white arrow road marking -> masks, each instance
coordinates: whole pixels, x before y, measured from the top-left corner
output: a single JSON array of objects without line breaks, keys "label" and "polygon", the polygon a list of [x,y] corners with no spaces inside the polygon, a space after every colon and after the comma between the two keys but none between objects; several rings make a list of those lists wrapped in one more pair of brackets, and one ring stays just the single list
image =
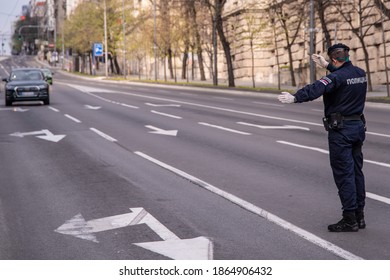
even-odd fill
[{"label": "white arrow road marking", "polygon": [[85,220],[81,214],[78,214],[71,219],[67,221],[62,225],[54,231],[63,234],[72,235],[79,238],[99,243],[94,233],[125,227],[130,225],[136,221],[143,209],[141,208],[132,208],[132,213],[123,214],[89,221],[85,221]]},{"label": "white arrow road marking", "polygon": [[150,250],[175,260],[211,260],[213,257],[213,248],[212,243],[208,238],[202,237],[196,237],[198,238],[179,240],[173,240],[152,242],[142,243],[136,243],[134,244],[143,248]]},{"label": "white arrow road marking", "polygon": [[[46,129],[42,129],[44,130],[29,132],[20,133],[22,132],[16,132],[12,134],[9,135],[12,136],[19,137],[23,138],[25,136],[35,136],[38,138],[45,140],[54,142],[58,142],[63,139],[67,135],[55,135],[48,130]],[[44,134],[44,136],[36,136],[43,134]]]},{"label": "white arrow road marking", "polygon": [[255,127],[263,129],[296,129],[310,131],[310,129],[305,127],[295,126],[290,125],[276,126],[266,126],[254,124],[242,122],[237,122],[237,124],[238,124]]},{"label": "white arrow road marking", "polygon": [[146,103],[144,104],[149,106],[156,107],[181,107],[181,105],[177,104],[156,104],[150,103]]},{"label": "white arrow road marking", "polygon": [[177,136],[178,130],[166,130],[155,127],[150,125],[146,125],[145,127],[151,129],[155,131],[149,131],[149,133],[164,135],[171,136]]},{"label": "white arrow road marking", "polygon": [[0,111],[8,111],[21,112],[25,112],[30,110],[28,109],[24,109],[19,107],[16,107],[12,108],[0,108]]},{"label": "white arrow road marking", "polygon": [[269,212],[234,195],[224,191],[204,181],[170,165],[164,163],[141,152],[133,152],[143,158],[152,162],[157,165],[178,175],[219,196],[224,198],[248,211],[253,213],[294,233],[310,242],[319,246],[324,249],[329,251],[345,259],[354,260],[362,259],[362,258],[347,251],[307,231],[292,224]]},{"label": "white arrow road marking", "polygon": [[94,233],[95,233],[136,225],[145,224],[155,232],[163,241],[148,242],[142,243],[135,243],[133,244],[160,254],[173,259],[212,259],[213,255],[213,248],[212,243],[207,237],[199,237],[191,239],[181,239],[168,229],[149,213],[142,208],[129,208],[133,212],[94,220],[86,221],[81,214],[78,214],[55,230],[56,232],[99,243]]},{"label": "white arrow road marking", "polygon": [[88,105],[84,105],[84,106],[86,109],[95,110],[101,109],[101,106],[94,106]]}]

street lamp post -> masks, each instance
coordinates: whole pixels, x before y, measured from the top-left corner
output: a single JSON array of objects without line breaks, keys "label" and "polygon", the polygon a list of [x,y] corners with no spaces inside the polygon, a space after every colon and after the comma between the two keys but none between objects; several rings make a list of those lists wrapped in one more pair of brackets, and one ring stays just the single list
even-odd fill
[{"label": "street lamp post", "polygon": [[154,42],[153,46],[154,52],[154,59],[155,77],[155,81],[157,81],[157,49],[156,32],[156,1],[158,0],[154,0]]},{"label": "street lamp post", "polygon": [[107,79],[108,75],[108,52],[107,35],[107,13],[106,0],[104,0],[104,36],[105,54],[105,76]]},{"label": "street lamp post", "polygon": [[[309,57],[311,58],[311,56],[314,52],[314,34],[315,30],[314,25],[314,5],[313,0],[310,0],[310,26],[309,30],[310,36],[310,55]],[[310,59],[310,83],[313,83],[315,80],[315,66],[313,61],[314,60]]]},{"label": "street lamp post", "polygon": [[217,1],[215,1],[215,11],[213,17],[213,23],[212,36],[213,46],[214,66],[213,85],[216,86],[218,85],[218,54],[217,45],[218,41],[217,34],[217,12],[219,12],[219,2]]},{"label": "street lamp post", "polygon": [[125,2],[126,1],[122,0],[123,8],[122,14],[123,28],[123,73],[125,80],[126,78],[126,29],[125,12]]}]

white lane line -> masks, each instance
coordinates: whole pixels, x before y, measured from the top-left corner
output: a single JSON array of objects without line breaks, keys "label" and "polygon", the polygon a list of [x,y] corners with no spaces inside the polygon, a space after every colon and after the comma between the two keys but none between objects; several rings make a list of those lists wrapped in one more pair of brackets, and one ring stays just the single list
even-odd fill
[{"label": "white lane line", "polygon": [[388,137],[390,138],[390,135],[386,134],[383,134],[371,132],[366,132],[366,134],[375,135],[375,136]]},{"label": "white lane line", "polygon": [[[277,141],[278,143],[292,146],[305,149],[311,150],[326,154],[329,154],[329,151],[318,148],[307,146],[297,144],[289,142],[283,141]],[[375,193],[366,192],[366,196],[372,199],[383,202],[390,205],[390,199],[386,197],[374,194]],[[390,168],[390,164],[374,161],[368,160],[364,160],[364,162],[365,162],[381,166],[385,167]]]},{"label": "white lane line", "polygon": [[[228,112],[232,113],[258,117],[289,122],[305,124],[316,126],[323,126],[323,123],[316,123],[285,118],[266,115],[242,111],[231,109],[226,108],[207,105],[189,102],[175,100],[173,99],[144,95],[133,93],[116,91],[114,92],[124,95],[140,97],[148,99],[163,101],[189,105],[199,107],[211,109]],[[97,98],[104,100],[108,102],[112,102],[109,100],[93,94],[89,92],[82,88],[81,89],[74,85],[73,87],[86,93]],[[390,137],[390,135],[383,134],[370,132],[365,133],[385,137]],[[134,108],[139,108],[135,106],[127,105],[127,107]],[[194,94],[179,93],[185,95],[192,95]],[[109,92],[113,92],[115,91],[108,91]],[[87,89],[90,90],[92,89]],[[285,105],[280,105],[283,106]]]},{"label": "white lane line", "polygon": [[95,133],[109,141],[113,142],[117,142],[118,141],[114,138],[94,128],[90,128],[91,131],[95,132]]},{"label": "white lane line", "polygon": [[327,154],[329,154],[328,150],[326,150],[319,148],[307,146],[297,144],[285,141],[275,141],[278,143],[292,146],[296,147],[301,148],[312,150],[322,153]]},{"label": "white lane line", "polygon": [[82,86],[72,85],[67,85],[81,91],[89,95],[104,101],[107,102],[126,107],[136,109],[140,108],[139,107],[127,104],[114,101],[100,96],[92,93],[92,91],[101,92],[115,93],[115,91],[110,90],[100,89]]},{"label": "white lane line", "polygon": [[280,107],[285,107],[285,105],[283,105],[271,103],[261,102],[255,101],[251,103],[257,104],[269,106]]},{"label": "white lane line", "polygon": [[59,112],[59,110],[53,107],[50,106],[47,108],[55,112]]},{"label": "white lane line", "polygon": [[198,124],[206,126],[215,128],[226,131],[239,134],[244,135],[253,135],[250,133],[240,131],[227,128],[220,126],[215,125],[202,122],[199,122]]},{"label": "white lane line", "polygon": [[367,191],[366,196],[374,200],[376,200],[390,205],[390,199],[386,197],[381,196],[368,192]]},{"label": "white lane line", "polygon": [[139,107],[127,104],[123,103],[118,104],[120,105],[128,108],[138,109]]},{"label": "white lane line", "polygon": [[[271,119],[284,121],[289,122],[306,124],[316,126],[323,126],[323,124],[296,120],[291,119],[272,116],[259,114],[231,109],[226,108],[207,105],[177,100],[168,98],[149,96],[150,95],[139,94],[127,92],[115,91],[115,93],[120,94],[131,96],[140,97],[146,99],[157,100],[167,102],[171,102],[181,104],[189,105],[197,107],[212,109],[222,111],[238,114],[242,114],[245,115],[258,117]],[[87,93],[94,96],[93,94],[86,92]],[[187,95],[191,95],[193,94],[189,94]]]},{"label": "white lane line", "polygon": [[160,112],[152,110],[151,112],[155,114],[156,114],[172,118],[178,119],[182,119],[182,117],[173,115]]},{"label": "white lane line", "polygon": [[72,115],[65,114],[64,116],[68,118],[77,123],[81,123],[81,121],[80,120],[76,118],[71,116]]},{"label": "white lane line", "polygon": [[255,214],[292,232],[310,242],[344,259],[353,260],[360,260],[362,258],[347,251],[315,235],[284,220],[279,217],[240,198],[234,195],[224,191],[206,182],[191,175],[172,166],[166,164],[141,152],[137,151],[135,154],[161,167],[174,173],[219,196],[224,198],[233,203]]},{"label": "white lane line", "polygon": [[267,126],[255,124],[243,122],[237,122],[237,124],[254,127],[262,129],[296,129],[310,131],[310,129],[305,127],[295,126],[288,125],[278,126]]},{"label": "white lane line", "polygon": [[[284,144],[301,148],[317,151],[325,154],[329,154],[329,151],[314,147],[306,146],[293,143],[284,141],[275,141],[282,144]],[[364,159],[364,163],[365,162],[377,165],[384,167],[390,168],[390,164],[376,161],[368,160]]]},{"label": "white lane line", "polygon": [[221,97],[213,97],[213,99],[226,100],[233,101],[236,99],[231,98]]}]

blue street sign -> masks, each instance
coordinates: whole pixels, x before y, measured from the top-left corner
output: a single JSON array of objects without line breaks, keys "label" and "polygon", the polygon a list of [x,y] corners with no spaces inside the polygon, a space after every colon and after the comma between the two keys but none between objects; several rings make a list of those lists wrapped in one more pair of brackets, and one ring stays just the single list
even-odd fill
[{"label": "blue street sign", "polygon": [[103,44],[101,43],[94,43],[93,48],[93,54],[95,57],[98,56],[103,56]]}]

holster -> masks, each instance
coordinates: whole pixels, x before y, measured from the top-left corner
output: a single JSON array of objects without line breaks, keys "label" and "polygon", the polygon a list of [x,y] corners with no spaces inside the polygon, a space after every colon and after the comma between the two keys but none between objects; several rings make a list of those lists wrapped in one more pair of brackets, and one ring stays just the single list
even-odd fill
[{"label": "holster", "polygon": [[338,113],[332,113],[329,118],[325,117],[323,119],[323,124],[326,131],[329,131],[329,129],[336,130],[343,128],[343,121],[344,119],[340,112],[336,112]]},{"label": "holster", "polygon": [[344,121],[353,120],[361,120],[364,124],[366,130],[366,122],[364,114],[358,115],[345,116],[341,115],[342,114],[338,112],[332,114],[328,117],[324,117],[323,120],[323,124],[326,131],[329,131],[330,129],[334,130],[338,130],[343,128],[344,126]]}]

